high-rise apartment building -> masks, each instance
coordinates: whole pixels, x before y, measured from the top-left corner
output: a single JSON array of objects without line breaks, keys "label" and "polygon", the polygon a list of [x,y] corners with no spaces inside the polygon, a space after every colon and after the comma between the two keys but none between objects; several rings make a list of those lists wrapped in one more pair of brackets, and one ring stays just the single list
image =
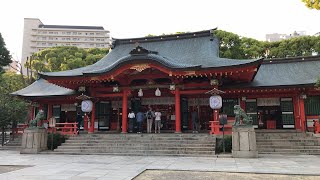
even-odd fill
[{"label": "high-rise apartment building", "polygon": [[304,31],[295,31],[291,34],[282,34],[276,33],[270,34],[266,34],[266,41],[271,42],[279,41],[281,40],[288,39],[301,36],[306,36],[306,32]]},{"label": "high-rise apartment building", "polygon": [[[23,36],[22,57],[22,65],[24,65],[27,59],[34,53],[46,48],[57,46],[76,46],[82,48],[106,48],[110,47],[110,31],[106,30],[101,26],[81,26],[59,25],[46,25],[42,23],[39,19],[35,18],[24,18],[24,32]],[[26,74],[26,68],[23,67],[23,73]]]}]

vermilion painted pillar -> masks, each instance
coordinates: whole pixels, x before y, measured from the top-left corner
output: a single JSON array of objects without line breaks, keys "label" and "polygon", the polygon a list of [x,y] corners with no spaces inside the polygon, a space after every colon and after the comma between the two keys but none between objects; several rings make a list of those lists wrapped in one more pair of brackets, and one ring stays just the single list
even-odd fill
[{"label": "vermilion painted pillar", "polygon": [[90,127],[88,133],[94,133],[94,129],[95,119],[95,102],[93,102],[91,114]]},{"label": "vermilion painted pillar", "polygon": [[305,132],[307,127],[306,128],[306,123],[305,108],[304,99],[300,98],[299,99],[300,114],[301,120],[301,129],[304,133]]},{"label": "vermilion painted pillar", "polygon": [[127,133],[127,129],[128,113],[127,111],[128,107],[128,92],[127,90],[123,90],[122,103],[122,133]]},{"label": "vermilion painted pillar", "polygon": [[213,121],[219,121],[219,110],[215,109],[213,111]]},{"label": "vermilion painted pillar", "polygon": [[296,96],[294,96],[293,99],[294,115],[295,125],[295,129],[300,130],[301,130],[301,120],[300,122],[301,118],[300,120],[299,106],[298,97]]},{"label": "vermilion painted pillar", "polygon": [[241,99],[240,100],[240,106],[246,113],[246,101],[245,101]]},{"label": "vermilion painted pillar", "polygon": [[47,115],[47,119],[49,119],[53,116],[52,111],[52,104],[48,104],[48,110]]},{"label": "vermilion painted pillar", "polygon": [[87,113],[85,113],[84,118],[84,130],[88,131],[88,117]]},{"label": "vermilion painted pillar", "polygon": [[176,129],[175,133],[181,133],[181,114],[180,99],[180,89],[177,87],[176,86],[175,93],[175,117],[176,125]]}]

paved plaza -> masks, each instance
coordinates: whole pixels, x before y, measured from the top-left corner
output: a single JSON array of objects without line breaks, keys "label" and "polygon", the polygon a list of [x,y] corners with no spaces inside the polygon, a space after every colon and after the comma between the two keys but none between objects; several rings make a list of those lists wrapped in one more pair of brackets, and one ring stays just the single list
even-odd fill
[{"label": "paved plaza", "polygon": [[[240,159],[228,158],[206,157],[172,157],[150,156],[120,156],[98,155],[67,155],[45,154],[29,155],[21,154],[17,151],[0,151],[0,167],[13,167],[19,164],[18,168],[9,170],[5,172],[0,170],[0,180],[23,180],[27,179],[32,180],[60,179],[89,180],[116,180],[120,179],[127,180],[132,179],[147,170],[181,170],[191,172],[197,172],[202,171],[215,172],[240,172],[257,173],[278,174],[303,175],[304,179],[309,179],[309,175],[320,175],[320,156],[296,155],[285,156],[283,155],[264,155],[256,159]],[[170,172],[168,171],[157,171],[158,174]],[[158,179],[156,178],[147,178],[145,175],[144,179]],[[204,175],[208,176],[207,172]],[[160,177],[161,175],[155,176]]]}]

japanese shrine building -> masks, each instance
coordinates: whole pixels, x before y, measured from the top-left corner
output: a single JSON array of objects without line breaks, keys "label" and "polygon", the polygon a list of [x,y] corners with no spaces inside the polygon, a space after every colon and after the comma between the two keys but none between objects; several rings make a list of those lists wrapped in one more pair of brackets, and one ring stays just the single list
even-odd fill
[{"label": "japanese shrine building", "polygon": [[320,56],[290,58],[265,60],[261,59],[243,60],[219,58],[219,43],[211,30],[173,35],[127,39],[115,39],[110,53],[93,65],[72,70],[57,72],[48,72],[39,74],[39,79],[29,86],[12,94],[33,101],[33,116],[40,108],[46,111],[46,119],[54,116],[58,122],[75,122],[76,112],[80,110],[81,99],[76,98],[83,94],[90,97],[94,104],[90,119],[94,119],[94,123],[84,122],[84,127],[90,134],[96,131],[113,130],[127,132],[128,109],[132,108],[135,112],[139,110],[146,111],[149,105],[154,109],[159,109],[162,113],[163,130],[180,133],[192,129],[191,116],[192,109],[196,109],[199,115],[201,130],[205,131],[209,130],[209,121],[213,120],[213,111],[209,106],[209,100],[210,94],[205,93],[215,88],[225,92],[222,96],[224,104],[219,113],[227,114],[229,120],[234,119],[233,106],[239,104],[253,119],[253,124],[258,128],[279,129],[294,129],[305,131],[312,119],[317,119],[320,112],[320,92],[314,85],[319,74],[320,64]]}]

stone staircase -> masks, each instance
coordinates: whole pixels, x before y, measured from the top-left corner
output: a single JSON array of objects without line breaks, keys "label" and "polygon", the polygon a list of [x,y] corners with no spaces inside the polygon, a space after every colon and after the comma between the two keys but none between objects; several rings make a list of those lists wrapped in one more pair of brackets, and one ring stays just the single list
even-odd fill
[{"label": "stone staircase", "polygon": [[[16,134],[14,139],[13,141],[11,135],[7,134],[6,137],[6,142],[4,146],[1,146],[0,144],[0,150],[20,150],[22,142],[22,134]],[[2,139],[2,135],[0,135],[0,142]]]},{"label": "stone staircase", "polygon": [[305,133],[298,132],[294,130],[256,130],[257,147],[259,154],[301,154],[320,155],[320,138],[313,137]]},{"label": "stone staircase", "polygon": [[53,153],[70,154],[99,154],[122,155],[139,155],[146,156],[150,155],[155,156],[155,155],[168,156],[213,156],[215,152],[216,137],[208,134],[80,134],[79,136],[71,137],[64,143],[56,149],[55,149]]}]

